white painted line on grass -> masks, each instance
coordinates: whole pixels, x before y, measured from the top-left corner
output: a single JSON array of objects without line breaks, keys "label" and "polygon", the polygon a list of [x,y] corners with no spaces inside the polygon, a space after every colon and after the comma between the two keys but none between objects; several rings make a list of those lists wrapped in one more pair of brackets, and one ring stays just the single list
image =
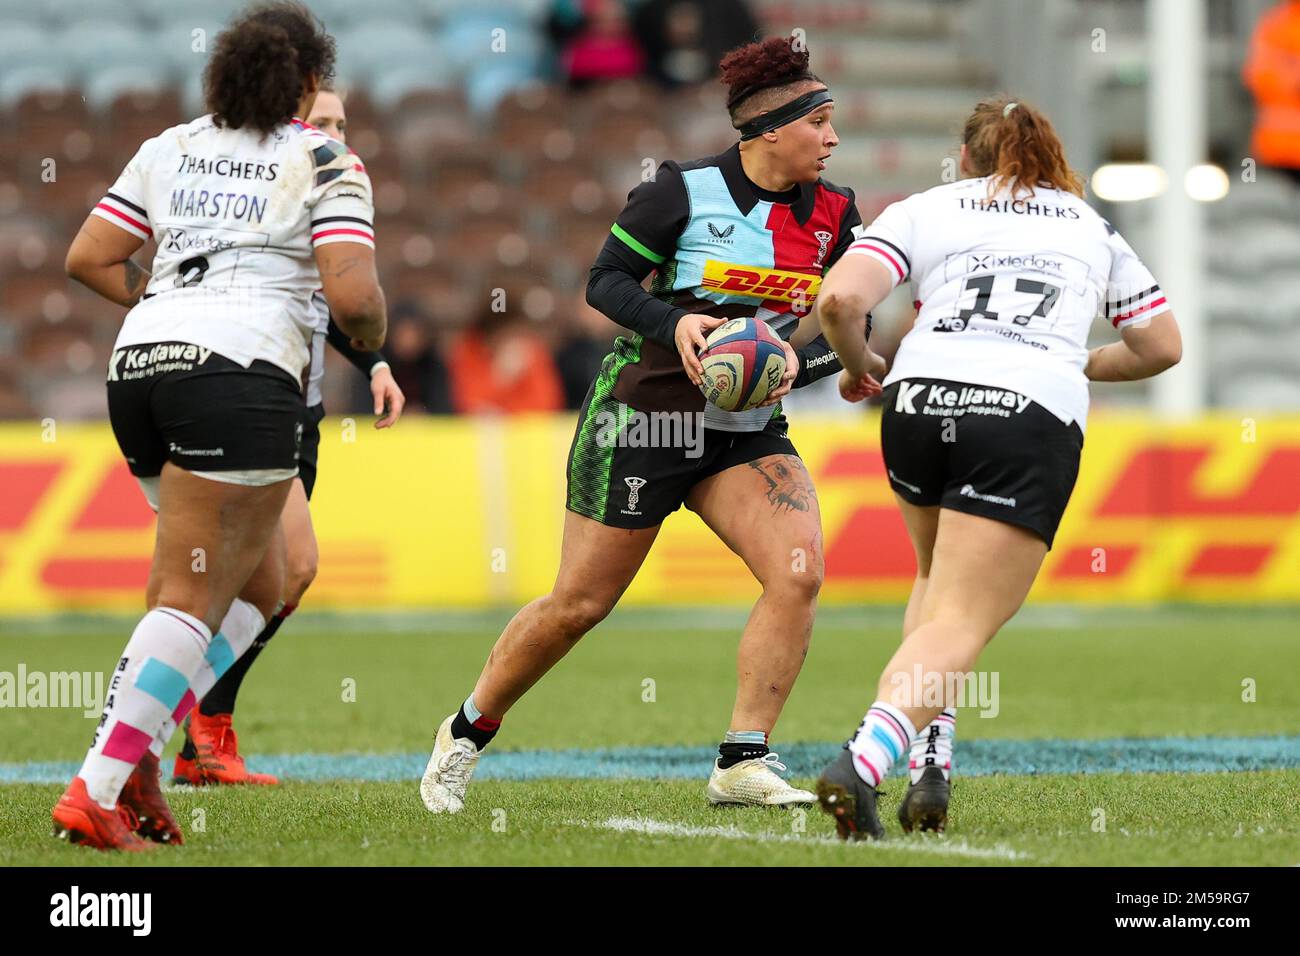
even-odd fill
[{"label": "white painted line on grass", "polygon": [[954,841],[943,837],[879,841],[861,841],[847,844],[832,836],[807,836],[747,831],[733,825],[721,826],[692,826],[639,817],[612,817],[595,824],[585,821],[573,821],[570,825],[647,835],[734,840],[763,843],[788,843],[808,845],[849,845],[887,851],[897,851],[978,858],[1023,861],[1031,858],[1029,854],[1000,845],[989,847],[971,846],[963,840]]}]

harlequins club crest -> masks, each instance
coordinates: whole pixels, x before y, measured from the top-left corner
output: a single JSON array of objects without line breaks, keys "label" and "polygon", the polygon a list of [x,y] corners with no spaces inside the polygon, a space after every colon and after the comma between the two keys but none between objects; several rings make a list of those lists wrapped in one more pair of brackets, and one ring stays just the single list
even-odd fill
[{"label": "harlequins club crest", "polygon": [[815,231],[814,236],[818,241],[819,245],[815,260],[813,265],[818,267],[822,266],[828,251],[828,247],[830,242],[833,237],[831,232],[825,231]]},{"label": "harlequins club crest", "polygon": [[639,490],[648,483],[645,479],[638,477],[627,477],[623,480],[629,489],[627,505],[628,513],[636,513],[637,505],[639,501]]}]

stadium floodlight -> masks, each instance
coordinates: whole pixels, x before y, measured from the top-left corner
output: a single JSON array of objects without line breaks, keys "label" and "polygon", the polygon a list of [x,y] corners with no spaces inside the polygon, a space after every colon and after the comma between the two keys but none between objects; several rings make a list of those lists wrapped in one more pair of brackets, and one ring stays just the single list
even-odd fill
[{"label": "stadium floodlight", "polygon": [[1113,202],[1129,202],[1151,199],[1163,193],[1168,185],[1168,176],[1160,166],[1147,163],[1113,163],[1098,167],[1091,178],[1091,187],[1094,195],[1103,200]]},{"label": "stadium floodlight", "polygon": [[1185,190],[1193,199],[1203,202],[1213,202],[1223,200],[1229,192],[1230,181],[1227,173],[1220,167],[1214,164],[1200,164],[1188,169],[1184,179]]}]

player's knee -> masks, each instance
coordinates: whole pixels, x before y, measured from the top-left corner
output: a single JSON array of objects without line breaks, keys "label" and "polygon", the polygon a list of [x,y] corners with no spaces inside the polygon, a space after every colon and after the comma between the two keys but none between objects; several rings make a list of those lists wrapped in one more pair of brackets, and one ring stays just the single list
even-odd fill
[{"label": "player's knee", "polygon": [[202,621],[214,634],[219,628],[221,617],[213,606],[211,594],[204,589],[186,587],[162,582],[147,603],[148,611],[160,607],[181,611]]},{"label": "player's knee", "polygon": [[793,562],[789,568],[782,568],[761,578],[765,593],[785,601],[810,604],[816,601],[824,580],[824,567],[819,557],[802,562]]},{"label": "player's knee", "polygon": [[935,610],[926,622],[942,629],[947,643],[958,656],[978,652],[991,640],[1003,622],[988,618],[977,611],[972,612],[971,608],[941,607]]},{"label": "player's knee", "polygon": [[256,607],[265,619],[269,619],[280,603],[284,585],[284,573],[280,567],[263,565],[245,585],[237,597]]},{"label": "player's knee", "polygon": [[816,601],[824,580],[824,570],[819,566],[792,575],[791,585],[797,598],[810,604]]},{"label": "player's knee", "polygon": [[577,640],[602,622],[612,609],[614,602],[591,594],[565,594],[553,593],[547,597],[546,607],[548,614],[561,632],[570,640]]},{"label": "player's knee", "polygon": [[287,564],[284,591],[284,601],[289,604],[298,605],[318,574],[318,561],[316,553],[306,555],[291,555]]}]

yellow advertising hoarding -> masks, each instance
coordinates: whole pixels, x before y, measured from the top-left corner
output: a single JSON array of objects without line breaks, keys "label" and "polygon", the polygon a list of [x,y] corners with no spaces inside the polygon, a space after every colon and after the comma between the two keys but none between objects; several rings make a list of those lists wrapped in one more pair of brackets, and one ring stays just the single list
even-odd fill
[{"label": "yellow advertising hoarding", "polygon": [[[310,607],[407,610],[517,605],[547,591],[555,575],[564,505],[564,463],[575,420],[565,415],[502,419],[406,419],[391,431],[377,432],[366,421],[332,418],[322,423],[321,470],[312,511],[320,543],[320,573],[306,601]],[[1300,603],[1300,418],[1245,419],[1225,416],[1178,424],[1097,413],[1090,420],[1080,479],[1056,542],[1032,595],[1035,600],[1126,604],[1160,600]],[[153,518],[125,467],[107,425],[58,426],[34,422],[0,425],[0,613],[139,609],[152,547]],[[825,603],[905,601],[914,569],[912,552],[884,476],[876,418],[800,419],[790,431],[816,482],[823,513],[826,548]],[[625,604],[748,604],[758,592],[742,563],[684,509],[670,518]]]}]

